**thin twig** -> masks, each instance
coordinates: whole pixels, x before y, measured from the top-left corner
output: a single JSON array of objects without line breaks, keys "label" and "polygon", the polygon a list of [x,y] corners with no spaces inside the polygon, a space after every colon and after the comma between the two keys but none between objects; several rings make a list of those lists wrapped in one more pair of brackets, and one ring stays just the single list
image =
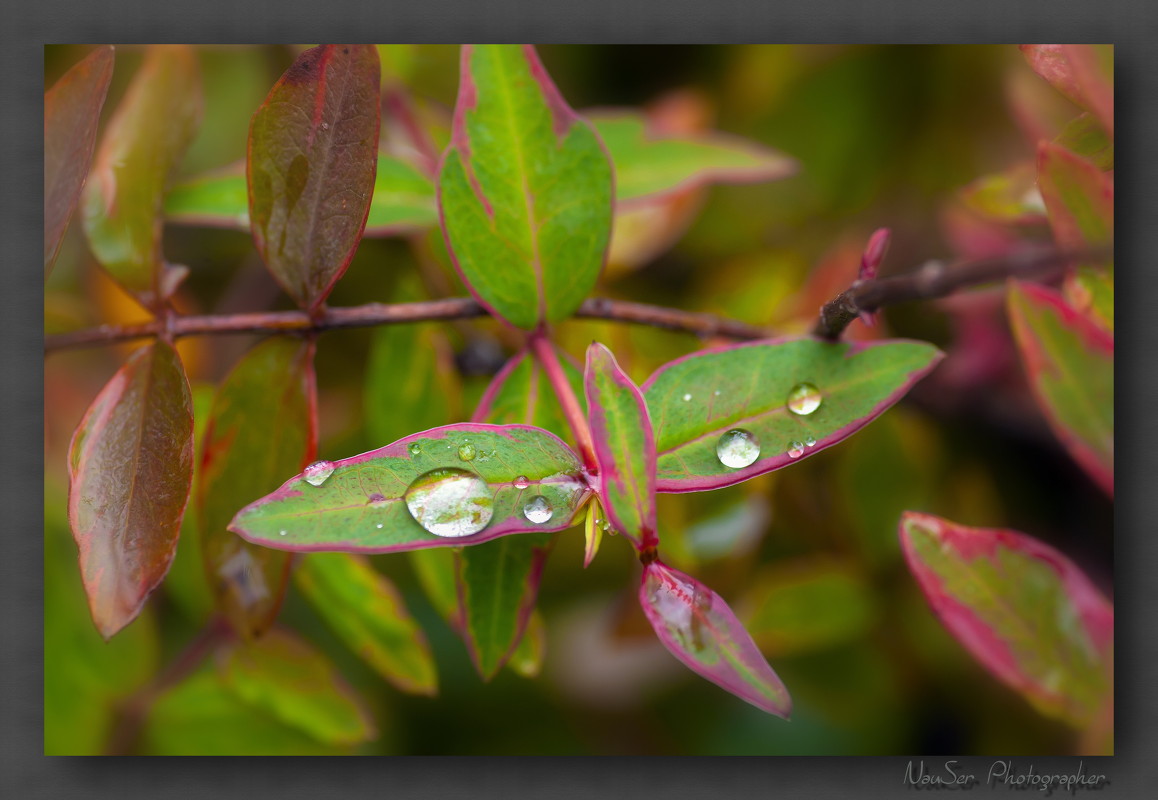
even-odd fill
[{"label": "thin twig", "polygon": [[1068,264],[1077,261],[1097,262],[1106,260],[1111,254],[1104,252],[1081,252],[1065,251],[1050,247],[1028,249],[1005,255],[952,265],[931,261],[915,271],[899,276],[854,282],[850,288],[822,307],[813,334],[821,338],[835,341],[852,321],[862,314],[887,306],[915,300],[945,297],[959,289],[1005,279],[1058,272]]},{"label": "thin twig", "polygon": [[[326,308],[314,320],[304,311],[253,312],[223,315],[175,316],[170,324],[174,339],[188,336],[271,332],[294,333],[318,332],[332,329],[462,319],[485,316],[485,311],[473,298],[450,298],[440,300],[395,304],[374,303],[356,307]],[[718,317],[637,303],[593,297],[583,303],[575,316],[636,323],[708,336],[716,335],[739,339],[761,338],[768,335],[767,330]],[[45,351],[50,352],[64,349],[103,345],[158,336],[162,332],[163,324],[157,320],[133,325],[109,325],[45,337]]]}]

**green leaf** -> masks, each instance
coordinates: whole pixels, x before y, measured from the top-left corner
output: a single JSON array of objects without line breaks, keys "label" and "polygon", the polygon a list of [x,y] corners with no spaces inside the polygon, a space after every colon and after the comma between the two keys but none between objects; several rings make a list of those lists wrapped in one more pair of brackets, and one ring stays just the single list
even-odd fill
[{"label": "green leaf", "polygon": [[865,634],[880,614],[873,589],[859,572],[850,565],[824,560],[779,563],[755,579],[745,603],[754,610],[745,619],[747,629],[766,653],[784,655],[803,653],[842,644]]},{"label": "green leaf", "polygon": [[647,121],[642,115],[630,112],[602,113],[591,114],[590,119],[610,154],[615,172],[616,203],[619,208],[642,200],[653,201],[671,193],[711,183],[731,183],[769,181],[787,177],[797,170],[797,162],[781,154],[740,138],[719,134],[688,136],[659,136],[647,131]]},{"label": "green leaf", "polygon": [[[568,528],[590,494],[578,457],[563,442],[549,432],[525,426],[498,426],[463,423],[418,433],[374,451],[326,464],[334,469],[320,485],[311,485],[303,474],[290,479],[276,491],[240,510],[229,528],[249,541],[273,548],[302,551],[391,552],[428,547],[473,545],[512,533],[552,532]],[[549,519],[537,523],[530,520],[523,508],[540,495],[551,511]]]},{"label": "green leaf", "polygon": [[1112,177],[1090,162],[1058,145],[1042,141],[1038,151],[1038,181],[1055,237],[1060,245],[1069,248],[1093,248],[1113,243],[1114,193]]},{"label": "green leaf", "polygon": [[404,161],[380,152],[373,190],[373,197],[364,235],[377,237],[425,230],[438,224],[434,185],[431,179]]},{"label": "green leaf", "polygon": [[1113,633],[1113,609],[1080,569],[1058,551],[1030,537],[1014,531],[965,527],[927,514],[906,511],[901,520],[900,535],[909,566],[941,622],[988,671],[1026,697],[1041,712],[1084,728],[1104,706],[1112,689]]},{"label": "green leaf", "polygon": [[286,338],[270,338],[260,343],[242,358],[223,382],[215,400],[202,451],[197,500],[203,558],[217,602],[242,635],[257,635],[269,628],[278,614],[288,578],[289,561],[288,554],[253,546],[227,531],[227,525],[240,507],[276,487],[286,472],[305,467],[316,451],[317,423],[312,343]]},{"label": "green leaf", "polygon": [[108,125],[84,191],[83,222],[92,249],[98,261],[113,278],[148,308],[166,296],[173,287],[166,279],[161,248],[162,231],[161,218],[165,185],[194,137],[203,108],[197,54],[187,45],[152,45],[147,50],[145,60]]},{"label": "green leaf", "polygon": [[456,589],[456,562],[454,548],[427,548],[408,551],[407,555],[418,580],[431,603],[440,616],[456,629],[461,628],[459,601]]},{"label": "green leaf", "polygon": [[474,547],[464,548],[458,556],[458,572],[463,611],[463,634],[473,662],[484,680],[490,680],[512,655],[524,633],[535,604],[543,568],[554,538],[551,534],[531,534],[519,537],[506,537]]},{"label": "green leaf", "polygon": [[95,398],[73,435],[70,451],[69,517],[80,554],[80,566],[95,626],[107,640],[136,617],[149,594],[161,583],[174,557],[181,523],[191,486],[193,469],[193,425],[190,389],[179,357],[171,345],[159,341],[137,350]]},{"label": "green leaf", "polygon": [[591,344],[587,352],[585,383],[589,422],[599,469],[600,487],[599,497],[608,519],[616,531],[622,532],[639,550],[656,545],[656,447],[647,408],[642,393],[622,370],[606,347],[596,342]]},{"label": "green leaf", "polygon": [[218,666],[222,681],[239,699],[323,743],[331,745],[350,745],[376,738],[377,732],[373,721],[360,699],[323,654],[298,637],[285,630],[273,629],[256,641],[240,642],[220,656]]},{"label": "green leaf", "polygon": [[69,532],[65,500],[61,487],[46,482],[44,504],[44,604],[43,609],[44,755],[99,755],[104,751],[118,701],[151,681],[159,662],[159,645],[155,619],[146,606],[134,624],[106,643],[93,627],[83,588],[77,577],[76,549]]},{"label": "green leaf", "polygon": [[[660,492],[702,491],[730,485],[796,462],[847,438],[895,403],[944,356],[930,344],[900,340],[870,343],[830,343],[808,338],[761,341],[697,352],[661,367],[642,387],[655,429],[658,463],[657,486]],[[808,414],[789,411],[790,395],[798,391],[812,402],[797,406]]]},{"label": "green leaf", "polygon": [[604,262],[612,221],[612,168],[592,126],[573,113],[550,80],[532,46],[505,45],[463,46],[453,139],[444,156],[437,180],[440,212],[447,245],[467,286],[480,302],[509,323],[528,329],[570,317],[594,286]]},{"label": "green leaf", "polygon": [[[455,367],[451,347],[441,328],[436,325],[401,324],[380,326],[373,334],[364,385],[364,414],[366,430],[374,443],[391,442],[410,433],[446,424],[456,417],[462,390],[460,377]],[[399,294],[395,301],[418,300],[420,295],[408,284]]]},{"label": "green leaf", "polygon": [[408,693],[432,696],[438,692],[436,668],[425,636],[406,608],[396,588],[385,576],[377,572],[365,557],[342,553],[313,553],[302,559],[295,570],[295,582],[317,611],[345,643],[396,688]]},{"label": "green leaf", "polygon": [[164,202],[164,211],[167,222],[186,225],[229,228],[246,231],[250,230],[248,189],[244,163],[238,163],[178,183],[167,193]]},{"label": "green leaf", "polygon": [[1057,436],[1072,456],[1103,489],[1112,495],[1114,483],[1114,338],[1076,311],[1055,291],[1037,285],[1013,281],[1010,286],[1007,305],[1016,341],[1035,396]]},{"label": "green leaf", "polygon": [[140,751],[142,755],[164,755],[183,756],[194,755],[249,756],[272,755],[337,755],[349,753],[350,747],[322,743],[298,728],[286,724],[261,707],[249,704],[224,685],[221,676],[209,669],[203,669],[163,694],[152,704],[142,732]]},{"label": "green leaf", "polygon": [[1032,163],[1020,163],[1003,172],[978,178],[960,191],[960,197],[965,207],[984,218],[1005,224],[1026,225],[1045,222],[1045,208],[1036,184],[1036,171]]},{"label": "green leaf", "polygon": [[[533,358],[529,350],[525,349],[510,358],[492,381],[472,417],[473,421],[497,424],[525,424],[545,429],[561,437],[570,435],[570,429],[565,419],[562,408],[546,373],[537,359]],[[564,354],[560,354],[559,363],[582,408],[586,410],[582,374]]]},{"label": "green leaf", "polygon": [[546,645],[546,628],[542,614],[536,609],[531,614],[525,630],[515,650],[507,663],[508,667],[520,676],[527,678],[535,678],[540,674],[545,653]]},{"label": "green leaf", "polygon": [[46,275],[50,272],[88,173],[94,150],[99,120],[113,72],[114,49],[111,45],[97,48],[70,69],[44,95],[44,262]]},{"label": "green leaf", "polygon": [[312,310],[318,307],[350,264],[366,223],[375,183],[380,119],[379,97],[380,67],[376,50],[370,45],[324,45],[303,52],[275,85],[253,119],[250,130],[247,166],[250,217],[256,246],[271,273],[300,306]]},{"label": "green leaf", "polygon": [[1092,163],[1100,169],[1105,171],[1114,170],[1114,153],[1113,140],[1109,137],[1093,115],[1089,113],[1083,113],[1069,122],[1054,141],[1055,144],[1078,155]]}]

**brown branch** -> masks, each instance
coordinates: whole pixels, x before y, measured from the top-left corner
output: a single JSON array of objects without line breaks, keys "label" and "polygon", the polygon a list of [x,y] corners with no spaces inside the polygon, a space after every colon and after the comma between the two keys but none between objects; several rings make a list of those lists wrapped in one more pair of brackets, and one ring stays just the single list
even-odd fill
[{"label": "brown branch", "polygon": [[[441,300],[396,304],[373,303],[362,306],[324,309],[313,319],[304,311],[255,312],[224,315],[176,316],[171,319],[170,328],[174,340],[185,336],[248,333],[297,333],[318,332],[332,329],[471,318],[486,315],[486,311],[472,298],[450,298]],[[717,335],[740,339],[760,338],[768,335],[767,330],[714,316],[630,302],[595,298],[585,301],[578,311],[577,316],[643,324],[707,336]],[[134,325],[109,325],[45,337],[45,351],[51,352],[63,349],[102,345],[158,336],[165,330],[162,321],[155,320]]]},{"label": "brown branch", "polygon": [[1065,251],[1043,246],[1005,255],[952,265],[931,261],[915,271],[899,276],[854,282],[850,288],[822,307],[812,334],[828,340],[836,341],[848,325],[862,313],[870,313],[886,306],[915,300],[945,297],[958,289],[1006,279],[1058,272],[1074,261],[1104,261],[1112,254],[1104,252],[1081,252]]}]

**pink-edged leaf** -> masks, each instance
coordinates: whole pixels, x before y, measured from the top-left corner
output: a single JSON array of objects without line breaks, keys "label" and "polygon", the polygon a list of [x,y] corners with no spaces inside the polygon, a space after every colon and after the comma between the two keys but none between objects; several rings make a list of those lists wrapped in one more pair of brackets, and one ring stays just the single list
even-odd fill
[{"label": "pink-edged leaf", "polygon": [[380,675],[401,691],[430,696],[437,694],[437,671],[425,635],[406,607],[398,590],[386,576],[377,572],[365,556],[341,553],[313,553],[301,559],[294,573],[295,582],[318,613],[350,649],[356,653]]},{"label": "pink-edged leaf", "polygon": [[604,521],[602,508],[597,499],[594,499],[588,507],[584,528],[585,536],[584,559],[583,568],[588,567],[598,552],[602,539]]},{"label": "pink-edged leaf", "polygon": [[797,172],[798,165],[793,159],[753,142],[720,133],[667,135],[648,129],[648,120],[631,111],[598,111],[589,115],[611,157],[615,172],[617,210],[643,203],[653,203],[671,194],[714,183],[740,183],[779,180]]},{"label": "pink-edged leaf", "polygon": [[95,145],[100,113],[105,101],[114,66],[114,49],[111,45],[97,48],[69,70],[44,94],[44,263],[46,275],[50,272],[89,171]]},{"label": "pink-edged leaf", "polygon": [[143,62],[106,129],[85,188],[82,209],[84,226],[92,251],[102,266],[115,280],[146,306],[152,306],[176,286],[167,280],[162,253],[162,205],[167,182],[192,141],[200,121],[203,103],[197,53],[187,45],[153,45],[148,48]]},{"label": "pink-edged leaf", "polygon": [[585,384],[589,420],[599,471],[599,496],[609,522],[639,549],[656,546],[656,445],[647,406],[640,390],[622,370],[609,350],[601,343],[592,343],[587,352]]},{"label": "pink-edged leaf", "polygon": [[374,739],[377,733],[373,719],[361,698],[346,682],[326,656],[303,639],[286,630],[274,629],[256,641],[241,641],[219,654],[217,668],[220,679],[231,692],[246,703],[326,744],[347,745]]},{"label": "pink-edged leaf", "polygon": [[548,76],[533,47],[510,45],[463,46],[453,138],[443,157],[437,180],[439,208],[446,242],[456,266],[473,295],[493,313],[518,327],[530,329],[571,316],[593,287],[602,269],[611,231],[613,196],[612,167],[593,127],[572,111]]},{"label": "pink-edged leaf", "polygon": [[373,196],[377,161],[380,114],[379,98],[380,70],[377,52],[372,45],[324,45],[303,52],[275,85],[251,122],[247,161],[251,229],[259,252],[273,275],[298,304],[307,309],[317,309],[347,268],[361,239]]},{"label": "pink-edged leaf", "polygon": [[1112,177],[1092,163],[1057,144],[1042,142],[1038,150],[1038,183],[1055,237],[1059,244],[1068,248],[1094,248],[1112,243],[1114,230],[1114,186]]},{"label": "pink-edged leaf", "polygon": [[1054,143],[1086,159],[1102,170],[1109,171],[1114,169],[1114,143],[1091,113],[1083,113],[1068,122],[1054,140]]},{"label": "pink-edged leaf", "polygon": [[1057,436],[1072,456],[1103,489],[1112,495],[1114,484],[1114,337],[1069,305],[1059,293],[1043,286],[1013,281],[1010,286],[1007,307],[1020,354],[1036,398]]},{"label": "pink-edged leaf", "polygon": [[70,448],[69,518],[79,550],[80,566],[94,624],[107,640],[138,616],[149,594],[162,582],[175,554],[180,527],[192,483],[193,461],[193,422],[190,389],[179,357],[171,345],[158,342],[137,350],[98,395],[77,427]]},{"label": "pink-edged leaf", "polygon": [[664,646],[678,659],[693,671],[743,700],[765,711],[787,719],[791,712],[792,704],[787,690],[737,618],[721,597],[697,580],[658,561],[645,565],[639,597],[642,608]]},{"label": "pink-edged leaf", "polygon": [[535,606],[543,570],[555,538],[550,534],[531,534],[523,536],[506,537],[462,550],[457,556],[457,581],[463,626],[462,632],[473,663],[484,681],[489,681],[512,656],[522,639]]},{"label": "pink-edged leaf", "polygon": [[1041,45],[1020,45],[1021,49],[1032,69],[1051,84],[1063,95],[1078,106],[1094,113],[1112,136],[1113,132],[1113,68],[1114,54],[1112,45],[1072,45],[1045,44]]},{"label": "pink-edged leaf", "polygon": [[864,343],[830,343],[807,337],[760,341],[699,351],[662,366],[643,384],[643,392],[654,425],[657,454],[657,490],[663,492],[703,491],[731,485],[796,462],[847,438],[893,405],[944,356],[938,349],[927,343],[899,340]]},{"label": "pink-edged leaf", "polygon": [[1080,92],[1084,106],[1096,116],[1112,138],[1114,131],[1114,47],[1110,45],[1065,45],[1061,47],[1070,65],[1073,77]]},{"label": "pink-edged leaf", "polygon": [[324,470],[290,478],[278,490],[240,510],[229,527],[248,541],[281,550],[385,553],[432,547],[473,545],[511,534],[560,531],[570,526],[591,493],[578,456],[561,440],[547,431],[527,426],[460,423],[418,433],[371,452],[325,464]]},{"label": "pink-edged leaf", "polygon": [[1027,161],[1016,164],[1002,172],[981,177],[960,190],[959,196],[965,208],[985,220],[1011,226],[1029,226],[1045,224],[1046,211],[1037,184],[1037,171],[1032,162]]},{"label": "pink-edged leaf", "polygon": [[272,625],[280,609],[288,580],[290,561],[287,553],[251,545],[228,531],[226,526],[240,507],[276,487],[286,472],[302,468],[313,459],[317,446],[316,381],[313,368],[314,344],[281,337],[266,339],[247,353],[226,377],[215,398],[202,447],[197,495],[202,557],[216,601],[236,630],[246,636],[260,635]]},{"label": "pink-edged leaf", "polygon": [[1095,719],[1111,690],[1113,650],[1113,609],[1084,573],[1062,554],[1039,541],[1015,531],[966,527],[931,515],[909,511],[902,516],[899,533],[908,565],[940,620],[987,670],[1023,695],[1041,712],[1083,727]]}]

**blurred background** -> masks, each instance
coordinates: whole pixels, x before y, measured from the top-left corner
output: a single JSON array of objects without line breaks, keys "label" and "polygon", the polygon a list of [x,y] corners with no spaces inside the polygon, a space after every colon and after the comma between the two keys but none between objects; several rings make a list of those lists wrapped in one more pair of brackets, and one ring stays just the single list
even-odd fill
[{"label": "blurred background", "polygon": [[[331,632],[292,585],[280,620],[325,652],[371,709],[381,735],[355,752],[386,754],[1063,754],[1075,749],[1075,733],[1041,715],[981,668],[934,618],[900,556],[896,524],[905,509],[925,510],[967,525],[1014,528],[1053,545],[1078,563],[1111,598],[1113,506],[1061,450],[1031,398],[1010,338],[999,285],[949,299],[888,309],[873,329],[854,322],[849,336],[932,340],[949,357],[904,400],[853,438],[789,468],[722,491],[660,497],[660,534],[665,561],[711,585],[737,611],[795,698],[791,723],[760,712],[690,673],[659,645],[634,599],[640,570],[628,543],[612,537],[585,571],[581,528],[560,533],[539,592],[547,645],[539,677],[525,678],[508,669],[485,685],[402,556],[373,556],[373,565],[394,582],[430,639],[439,671],[438,698],[406,696],[385,683]],[[861,250],[874,228],[890,227],[894,237],[881,274],[911,271],[928,260],[984,255],[1003,234],[968,205],[970,184],[1032,160],[1037,138],[1051,138],[1076,110],[1032,72],[1015,46],[548,46],[538,50],[565,99],[579,111],[635,106],[666,131],[726,131],[798,159],[800,172],[778,182],[696,188],[617,220],[611,260],[596,294],[719,314],[789,333],[805,333],[820,306],[855,279]],[[173,570],[142,616],[106,646],[90,622],[66,515],[68,442],[89,403],[134,347],[128,345],[53,353],[45,363],[45,752],[103,752],[119,701],[152,678],[199,630],[212,608],[191,526],[187,520]],[[492,376],[520,344],[516,335],[487,319],[411,328],[327,332],[318,342],[320,458],[348,457],[433,425],[467,419]],[[177,180],[243,161],[250,117],[298,51],[292,47],[200,47],[205,116]],[[192,270],[176,302],[185,313],[219,313],[292,307],[262,266],[247,232],[168,225],[163,246],[168,259]],[[436,229],[365,241],[328,302],[335,306],[464,294]],[[155,708],[141,752],[317,752],[325,748],[188,692]],[[45,291],[46,333],[148,319],[146,313],[97,269],[75,217]],[[685,334],[620,324],[573,320],[558,326],[559,341],[577,359],[592,339],[604,341],[638,383],[663,363],[709,343]],[[416,97],[437,146],[443,146],[457,86],[456,46],[390,48],[390,75]],[[188,338],[179,344],[201,422],[221,378],[257,337]],[[430,396],[393,403],[391,389],[419,368],[394,353],[444,354]],[[141,49],[119,46],[106,119],[141,61]],[[84,46],[45,48],[46,88],[89,51]],[[1049,237],[1043,223],[1017,230],[1021,238]]]}]

